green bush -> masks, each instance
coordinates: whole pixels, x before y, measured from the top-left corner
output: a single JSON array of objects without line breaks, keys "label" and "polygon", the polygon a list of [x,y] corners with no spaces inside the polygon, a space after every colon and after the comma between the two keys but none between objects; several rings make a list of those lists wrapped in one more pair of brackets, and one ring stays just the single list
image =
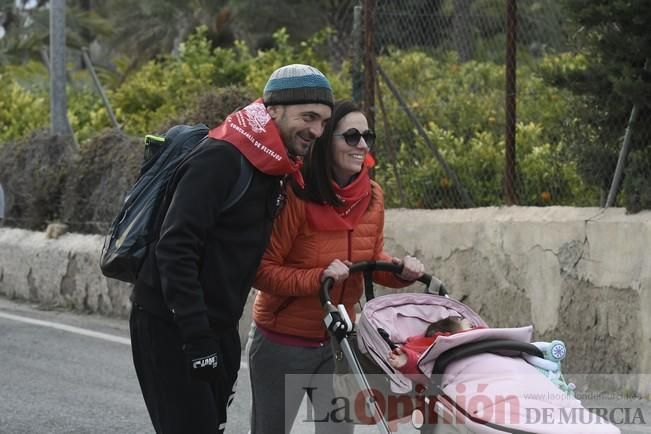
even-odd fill
[{"label": "green bush", "polygon": [[[422,124],[431,143],[435,146],[456,175],[476,206],[503,204],[504,148],[504,66],[485,62],[459,63],[454,54],[435,58],[418,51],[401,52],[397,50],[379,61]],[[518,70],[516,144],[517,173],[516,186],[520,205],[578,204],[594,203],[595,192],[583,187],[576,166],[569,157],[567,140],[558,133],[558,126],[564,123],[573,100],[571,94],[545,84],[541,76],[525,65]],[[444,170],[395,99],[388,97],[389,89],[382,83],[381,90],[393,136],[400,139],[396,162],[386,147],[379,149],[378,179],[387,186],[388,204],[392,206],[404,205],[429,208],[464,206],[454,181]],[[401,174],[404,198],[400,197],[394,177],[396,172]],[[383,125],[379,116],[378,128],[381,133]]]},{"label": "green bush", "polygon": [[49,120],[49,101],[46,94],[39,92],[31,92],[23,87],[13,78],[7,74],[0,73],[0,82],[3,84],[0,87],[0,148],[4,142],[18,139],[25,136],[35,129],[41,128],[46,126]]},{"label": "green bush", "polygon": [[[122,80],[106,80],[108,97],[125,134],[138,137],[146,133],[163,131],[174,123],[199,121],[212,125],[223,118],[219,115],[260,96],[270,73],[276,68],[288,63],[309,63],[323,71],[331,81],[337,98],[348,98],[350,94],[350,65],[346,62],[335,70],[322,52],[329,34],[325,29],[299,45],[291,45],[284,28],[274,34],[275,48],[254,53],[241,41],[232,48],[211,48],[204,28],[199,28],[181,45],[178,56],[159,56]],[[421,123],[429,140],[456,175],[476,206],[503,204],[504,150],[504,65],[475,61],[460,63],[455,54],[428,54],[417,50],[403,51],[395,50],[377,59]],[[518,69],[516,189],[521,205],[593,205],[598,203],[599,188],[585,180],[605,178],[591,174],[588,155],[583,148],[595,143],[596,129],[589,119],[582,118],[586,101],[545,81],[559,70],[569,73],[582,70],[587,59],[577,55],[548,56],[537,62],[525,62]],[[388,205],[432,208],[465,206],[454,178],[447,173],[390,92],[382,80],[379,89],[386,112],[376,112],[376,127],[380,139],[375,150],[378,162],[375,175],[385,188]],[[0,143],[22,137],[37,127],[45,127],[48,117],[47,81],[42,69],[30,65],[20,69],[5,69],[0,77],[6,85],[0,91]],[[69,118],[79,143],[105,143],[95,137],[111,125],[107,114],[85,70],[73,76],[74,85],[68,88]],[[385,131],[383,118],[386,113],[389,128]],[[223,93],[217,89],[233,89]]]},{"label": "green bush", "polygon": [[347,63],[338,71],[334,70],[325,56],[319,54],[320,50],[326,42],[329,30],[323,30],[316,33],[309,39],[298,46],[294,46],[289,43],[289,36],[286,29],[282,28],[273,34],[276,45],[274,49],[263,51],[258,51],[255,56],[246,59],[249,65],[248,71],[244,84],[249,90],[261,96],[262,91],[271,72],[284,65],[295,63],[309,64],[317,68],[327,76],[333,88],[336,99],[350,98],[351,88]]},{"label": "green bush", "polygon": [[[205,36],[207,30],[202,26],[181,45],[178,57],[166,56],[146,64],[116,89],[109,92],[109,97],[117,118],[127,133],[138,134],[157,129],[166,119],[178,117],[181,112],[187,109],[198,96],[229,86],[238,86],[247,89],[255,98],[260,97],[269,74],[276,68],[288,63],[310,63],[323,71],[331,80],[334,90],[341,96],[347,95],[346,72],[334,72],[323,57],[316,55],[317,48],[324,43],[327,32],[320,32],[298,47],[290,46],[286,30],[282,29],[275,33],[276,48],[251,54],[247,46],[240,42],[233,48],[212,48]],[[90,129],[98,130],[109,125],[105,109],[98,105],[90,114]]]},{"label": "green bush", "polygon": [[7,202],[7,220],[12,225],[32,229],[44,229],[47,223],[61,218],[61,205],[64,195],[65,186],[73,158],[73,154],[69,143],[62,136],[51,136],[47,130],[35,130],[29,136],[19,140],[6,142],[0,150],[0,182],[4,186]]}]

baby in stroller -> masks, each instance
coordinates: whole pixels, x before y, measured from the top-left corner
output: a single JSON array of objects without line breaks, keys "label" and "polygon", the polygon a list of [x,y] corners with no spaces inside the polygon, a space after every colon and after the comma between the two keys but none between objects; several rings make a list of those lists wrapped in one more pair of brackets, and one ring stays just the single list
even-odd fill
[{"label": "baby in stroller", "polygon": [[[354,331],[349,321],[333,321],[331,316],[343,310],[332,306],[326,283],[322,287],[321,300],[327,314],[326,323],[335,343],[340,346],[344,359],[335,377],[335,391],[357,403],[360,396],[364,397],[356,423],[376,424],[382,433],[390,432],[388,421],[401,421],[411,414],[411,422],[424,433],[471,433],[480,434],[513,433],[529,434],[588,433],[617,434],[621,431],[606,419],[586,408],[569,391],[560,387],[557,381],[542,372],[549,350],[559,361],[565,356],[557,351],[555,341],[541,347],[532,342],[533,327],[492,328],[468,306],[449,297],[439,281],[439,295],[435,295],[435,279],[425,274],[420,281],[428,286],[426,293],[398,293],[374,297],[372,283],[366,288],[367,298]],[[393,271],[390,264],[362,263],[351,266],[351,272]],[[417,427],[414,417],[418,412],[422,417]],[[346,368],[354,375],[346,375]],[[360,387],[356,393],[353,385]]]},{"label": "baby in stroller", "polygon": [[[420,371],[417,366],[418,359],[435,341],[440,336],[448,336],[460,332],[474,329],[471,323],[464,318],[451,316],[431,323],[427,328],[423,337],[420,335],[411,336],[400,346],[389,344],[392,349],[387,356],[387,360],[391,366],[404,374],[418,374]],[[387,334],[385,339],[389,339]]]}]

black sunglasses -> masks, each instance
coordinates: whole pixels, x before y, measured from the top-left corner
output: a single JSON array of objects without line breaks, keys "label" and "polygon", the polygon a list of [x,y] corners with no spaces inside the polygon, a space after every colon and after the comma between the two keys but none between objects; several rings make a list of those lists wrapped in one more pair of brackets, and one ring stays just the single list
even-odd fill
[{"label": "black sunglasses", "polygon": [[346,143],[350,146],[357,146],[359,143],[361,138],[363,137],[367,145],[370,149],[374,145],[376,136],[373,130],[367,130],[362,133],[356,128],[351,128],[346,131],[342,133],[334,133],[333,136],[339,136],[343,137]]}]

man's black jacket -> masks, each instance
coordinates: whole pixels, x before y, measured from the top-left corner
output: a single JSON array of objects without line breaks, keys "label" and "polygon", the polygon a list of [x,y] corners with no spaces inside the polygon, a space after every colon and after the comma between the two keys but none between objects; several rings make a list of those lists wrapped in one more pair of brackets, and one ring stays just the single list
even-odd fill
[{"label": "man's black jacket", "polygon": [[251,184],[239,202],[222,214],[220,211],[238,179],[240,168],[240,153],[231,143],[209,138],[200,144],[178,168],[171,182],[173,193],[162,222],[159,240],[150,247],[134,288],[132,301],[146,310],[163,318],[173,318],[179,326],[184,340],[203,335],[210,330],[232,332],[240,318],[258,266],[269,239],[281,189],[279,177],[267,175],[254,168]]}]

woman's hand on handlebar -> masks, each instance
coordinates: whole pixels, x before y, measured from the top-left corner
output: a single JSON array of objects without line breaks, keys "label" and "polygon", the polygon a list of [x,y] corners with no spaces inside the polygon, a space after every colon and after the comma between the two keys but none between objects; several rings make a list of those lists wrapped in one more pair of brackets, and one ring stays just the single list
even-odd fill
[{"label": "woman's hand on handlebar", "polygon": [[414,257],[407,255],[402,260],[398,258],[392,258],[392,262],[395,264],[404,266],[402,272],[398,274],[399,278],[406,281],[415,281],[423,275],[425,271],[425,266],[421,261]]},{"label": "woman's hand on handlebar", "polygon": [[321,282],[324,282],[326,278],[331,277],[334,281],[334,285],[348,278],[349,276],[349,267],[353,264],[349,261],[342,261],[338,259],[334,259],[329,265],[323,272],[321,276]]}]

